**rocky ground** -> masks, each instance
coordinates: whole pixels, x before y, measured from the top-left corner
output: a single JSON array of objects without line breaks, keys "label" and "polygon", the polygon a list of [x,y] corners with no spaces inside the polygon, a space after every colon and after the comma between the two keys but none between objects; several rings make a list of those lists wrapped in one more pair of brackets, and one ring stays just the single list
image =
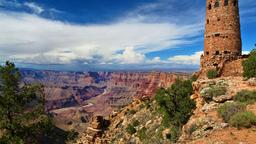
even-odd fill
[{"label": "rocky ground", "polygon": [[[233,127],[227,123],[224,122],[220,117],[217,112],[218,107],[222,105],[226,102],[233,102],[233,98],[236,93],[242,90],[256,90],[256,83],[255,79],[245,80],[241,77],[225,77],[212,80],[197,80],[193,85],[195,90],[195,94],[191,98],[195,100],[197,104],[197,107],[189,121],[183,128],[183,133],[179,141],[181,143],[209,144],[252,144],[256,143],[256,127],[252,127],[248,129],[244,128],[238,129]],[[201,95],[204,90],[210,85],[214,85],[219,83],[223,83],[227,88],[227,91],[225,95],[223,95],[213,98],[213,100],[207,103],[204,100]],[[247,110],[252,112],[256,114],[256,103],[247,106]]]},{"label": "rocky ground", "polygon": [[[208,79],[200,79],[193,83],[194,93],[195,94],[190,97],[195,100],[197,107],[194,111],[193,115],[190,119],[187,124],[183,126],[182,133],[177,143],[184,144],[252,144],[256,143],[256,127],[252,126],[251,128],[236,128],[225,122],[223,120],[219,115],[217,111],[218,108],[225,103],[232,103],[234,95],[242,90],[256,90],[256,79],[245,80],[241,77],[224,77],[210,80]],[[117,144],[167,144],[171,142],[167,138],[170,129],[166,129],[161,126],[162,118],[156,110],[156,103],[153,101],[149,101],[137,100],[123,109],[119,112],[111,115],[108,119],[111,123],[105,131],[101,132],[100,136],[96,136],[96,141],[93,143],[102,144],[108,143]],[[221,85],[226,87],[226,94],[218,96],[207,102],[203,99],[202,94],[208,87],[215,85]],[[86,137],[91,134],[85,132],[77,141],[78,144],[85,144],[90,143]],[[256,114],[256,102],[251,104],[247,105],[247,110]],[[126,130],[129,125],[133,126],[135,130],[132,134]]]},{"label": "rocky ground", "polygon": [[[90,143],[105,144],[103,143],[124,144],[128,143],[145,144],[153,143],[155,144],[168,143],[168,141],[165,137],[165,133],[169,129],[165,130],[161,125],[162,121],[162,116],[157,113],[156,108],[156,104],[155,102],[136,100],[131,104],[123,109],[119,112],[115,114],[110,115],[108,119],[110,121],[110,125],[107,128],[102,134],[102,136],[96,138],[95,142]],[[88,139],[88,135],[95,136],[91,133],[87,131],[81,136],[77,142],[79,144],[86,144],[91,142]],[[131,134],[128,129],[129,125],[134,128],[135,131]]]}]

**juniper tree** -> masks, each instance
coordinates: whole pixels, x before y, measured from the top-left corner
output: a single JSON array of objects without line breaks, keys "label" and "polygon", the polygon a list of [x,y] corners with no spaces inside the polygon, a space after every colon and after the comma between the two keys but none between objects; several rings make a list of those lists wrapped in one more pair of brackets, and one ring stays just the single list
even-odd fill
[{"label": "juniper tree", "polygon": [[[15,66],[14,63],[6,62],[4,66],[0,66],[0,117],[1,115],[0,124],[0,133],[2,132],[3,137],[0,137],[0,143],[23,143],[27,140],[33,136],[31,130],[36,135],[42,128],[46,126],[45,124],[48,123],[48,118],[44,111],[44,99],[43,90],[42,86],[38,85],[28,85],[20,82],[21,78],[19,71]],[[33,141],[32,139],[29,141]]]}]

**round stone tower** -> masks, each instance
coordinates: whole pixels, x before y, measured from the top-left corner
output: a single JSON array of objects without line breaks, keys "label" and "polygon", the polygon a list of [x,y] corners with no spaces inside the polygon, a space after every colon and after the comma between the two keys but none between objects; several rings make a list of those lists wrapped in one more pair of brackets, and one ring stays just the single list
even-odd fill
[{"label": "round stone tower", "polygon": [[[210,61],[216,59],[224,59],[233,57],[232,58],[232,59],[240,56],[241,54],[241,39],[240,26],[239,9],[238,0],[206,0],[206,6],[207,4],[206,13],[206,19],[204,41],[204,50],[203,61]],[[211,63],[214,64],[214,62]]]}]

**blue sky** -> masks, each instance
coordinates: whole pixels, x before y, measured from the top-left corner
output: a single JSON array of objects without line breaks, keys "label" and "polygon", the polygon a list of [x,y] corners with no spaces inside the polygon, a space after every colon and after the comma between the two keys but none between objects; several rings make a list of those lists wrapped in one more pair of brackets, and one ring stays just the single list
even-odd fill
[{"label": "blue sky", "polygon": [[[85,71],[112,70],[184,70],[198,69],[199,63],[199,59],[203,49],[203,39],[205,12],[205,0],[102,0],[27,0],[0,0],[0,61],[10,60],[15,62],[18,66],[42,69],[65,70],[81,70]],[[256,7],[255,0],[241,0],[240,4],[241,26],[243,42],[243,51],[250,51],[256,42],[255,32],[256,34]]]}]

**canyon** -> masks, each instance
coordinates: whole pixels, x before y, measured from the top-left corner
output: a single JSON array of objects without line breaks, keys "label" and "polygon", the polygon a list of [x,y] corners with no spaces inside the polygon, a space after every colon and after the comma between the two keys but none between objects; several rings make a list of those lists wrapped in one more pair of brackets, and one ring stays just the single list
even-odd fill
[{"label": "canyon", "polygon": [[45,110],[51,115],[56,126],[65,130],[75,130],[82,133],[86,128],[91,117],[98,115],[106,117],[113,113],[117,112],[137,99],[146,99],[153,96],[158,88],[163,87],[167,88],[169,86],[174,83],[177,78],[184,79],[188,78],[190,74],[182,73],[154,72],[69,72],[47,71],[39,70],[21,69],[22,81],[29,84],[41,84],[44,86],[46,103]]}]

